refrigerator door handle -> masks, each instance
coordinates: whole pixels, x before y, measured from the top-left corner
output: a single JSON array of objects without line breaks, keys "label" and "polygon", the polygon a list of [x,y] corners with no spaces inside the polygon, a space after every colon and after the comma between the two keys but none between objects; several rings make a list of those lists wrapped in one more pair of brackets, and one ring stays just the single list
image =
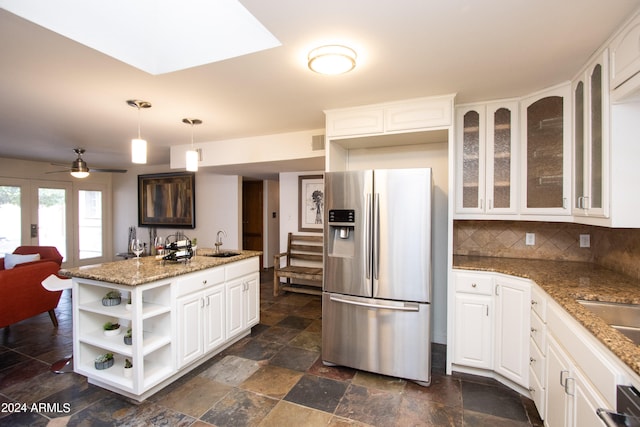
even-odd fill
[{"label": "refrigerator door handle", "polygon": [[[379,226],[380,218],[380,202],[379,200],[380,196],[377,192],[374,197],[374,205],[373,228],[373,270],[374,280],[377,281],[379,277],[380,246],[380,224]],[[374,288],[374,295],[376,295],[376,292]]]},{"label": "refrigerator door handle", "polygon": [[365,246],[366,250],[364,258],[365,270],[365,275],[367,280],[371,279],[371,219],[370,221],[372,209],[371,202],[371,195],[369,192],[366,196],[366,200],[364,220],[364,226]]},{"label": "refrigerator door handle", "polygon": [[329,300],[336,302],[376,309],[386,309],[400,311],[419,311],[419,305],[414,303],[404,303],[401,305],[387,305],[370,303],[348,299],[341,298],[335,295],[331,295]]}]

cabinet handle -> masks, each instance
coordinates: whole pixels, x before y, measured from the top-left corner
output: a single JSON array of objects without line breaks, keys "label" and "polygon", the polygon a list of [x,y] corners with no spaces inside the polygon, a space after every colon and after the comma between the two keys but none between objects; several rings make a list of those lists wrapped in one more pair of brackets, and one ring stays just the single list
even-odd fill
[{"label": "cabinet handle", "polygon": [[[570,396],[575,396],[574,389],[575,391],[575,379],[570,377],[566,379],[564,387],[565,391],[566,394]],[[570,393],[569,381],[571,381],[573,385],[574,386],[570,388],[574,391],[572,391]]]},{"label": "cabinet handle", "polygon": [[205,305],[205,303],[204,298],[201,298],[201,307],[202,309]]},{"label": "cabinet handle", "polygon": [[561,370],[560,373],[560,385],[563,387],[565,387],[566,381],[564,378],[564,375],[569,373],[569,371],[565,370]]},{"label": "cabinet handle", "polygon": [[483,199],[478,200],[480,201],[480,209],[483,210],[484,210],[484,203]]},{"label": "cabinet handle", "polygon": [[566,197],[563,197],[562,202],[562,208],[564,209],[568,208],[567,207],[566,203],[567,199]]},{"label": "cabinet handle", "polygon": [[488,305],[484,306],[486,307],[486,315],[488,318],[489,314],[489,307]]},{"label": "cabinet handle", "polygon": [[497,283],[495,286],[495,295],[497,295],[498,297],[499,293],[499,286]]},{"label": "cabinet handle", "polygon": [[492,200],[493,199],[489,199],[488,202],[488,210],[492,210],[493,209]]},{"label": "cabinet handle", "polygon": [[206,301],[207,299],[206,304],[208,307],[210,304],[210,296],[207,296]]}]

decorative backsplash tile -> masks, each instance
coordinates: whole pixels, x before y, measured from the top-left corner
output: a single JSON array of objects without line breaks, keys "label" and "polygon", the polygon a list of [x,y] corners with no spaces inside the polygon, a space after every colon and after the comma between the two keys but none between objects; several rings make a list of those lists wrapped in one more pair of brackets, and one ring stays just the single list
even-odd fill
[{"label": "decorative backsplash tile", "polygon": [[[525,258],[592,262],[636,278],[640,279],[640,229],[616,229],[569,223],[557,223],[525,221],[454,221],[453,242],[453,252],[457,255],[472,255],[496,257]],[[588,234],[590,238],[590,248],[581,248],[579,244],[581,234]],[[531,246],[525,245],[526,233],[535,233],[535,244]]]}]

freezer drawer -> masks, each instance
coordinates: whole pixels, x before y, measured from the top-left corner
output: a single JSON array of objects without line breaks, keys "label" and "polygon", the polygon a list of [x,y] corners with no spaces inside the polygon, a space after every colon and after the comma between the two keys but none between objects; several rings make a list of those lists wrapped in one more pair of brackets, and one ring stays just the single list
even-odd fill
[{"label": "freezer drawer", "polygon": [[350,367],[366,371],[417,381],[428,385],[431,380],[431,341],[430,330],[431,308],[429,304],[421,303],[401,302],[349,296],[324,292],[323,296],[322,353],[323,362]]}]

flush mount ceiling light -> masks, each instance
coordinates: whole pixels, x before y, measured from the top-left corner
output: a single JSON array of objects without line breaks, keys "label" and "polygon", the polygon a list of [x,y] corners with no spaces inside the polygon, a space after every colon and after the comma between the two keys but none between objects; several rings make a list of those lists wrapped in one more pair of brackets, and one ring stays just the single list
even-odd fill
[{"label": "flush mount ceiling light", "polygon": [[146,101],[138,100],[127,100],[127,105],[138,108],[138,137],[131,140],[132,146],[132,162],[138,164],[145,164],[147,161],[147,140],[141,139],[140,132],[140,108],[150,108],[152,104]]},{"label": "flush mount ceiling light", "polygon": [[348,47],[340,45],[325,45],[311,50],[308,55],[308,67],[313,71],[321,74],[334,75],[342,74],[350,71],[355,67],[357,55],[355,51]]},{"label": "flush mount ceiling light", "polygon": [[191,149],[186,152],[186,171],[197,172],[198,168],[198,164],[200,160],[201,149],[195,149],[194,146],[193,130],[193,126],[196,125],[202,124],[202,120],[193,118],[184,118],[182,123],[191,124]]}]

